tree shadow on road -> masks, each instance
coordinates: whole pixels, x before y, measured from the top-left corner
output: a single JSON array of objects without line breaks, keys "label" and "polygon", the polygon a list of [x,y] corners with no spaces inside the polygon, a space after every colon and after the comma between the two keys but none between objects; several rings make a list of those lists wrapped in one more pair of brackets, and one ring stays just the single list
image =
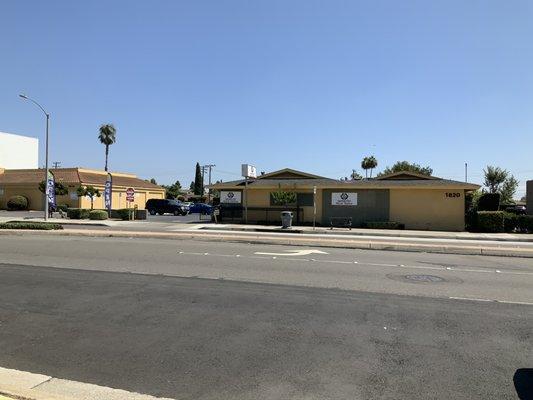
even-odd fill
[{"label": "tree shadow on road", "polygon": [[518,397],[521,400],[533,400],[533,368],[520,368],[522,369],[517,369],[513,377],[513,380]]}]

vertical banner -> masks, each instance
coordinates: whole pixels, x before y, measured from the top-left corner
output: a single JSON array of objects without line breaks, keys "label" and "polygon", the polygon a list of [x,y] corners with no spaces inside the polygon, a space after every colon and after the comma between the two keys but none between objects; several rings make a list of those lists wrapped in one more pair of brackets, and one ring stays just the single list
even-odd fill
[{"label": "vertical banner", "polygon": [[104,197],[105,207],[108,211],[109,213],[111,212],[112,204],[112,177],[109,173],[105,184],[104,193]]},{"label": "vertical banner", "polygon": [[50,171],[48,172],[47,181],[47,192],[49,208],[55,208],[56,204],[55,187],[55,181],[53,173]]}]

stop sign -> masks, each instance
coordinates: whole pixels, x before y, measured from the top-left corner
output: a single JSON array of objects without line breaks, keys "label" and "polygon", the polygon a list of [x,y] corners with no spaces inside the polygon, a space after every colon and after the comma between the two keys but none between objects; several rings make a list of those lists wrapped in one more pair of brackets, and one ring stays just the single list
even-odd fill
[{"label": "stop sign", "polygon": [[131,187],[126,190],[126,201],[131,202],[135,201],[134,200],[135,189],[131,188]]}]

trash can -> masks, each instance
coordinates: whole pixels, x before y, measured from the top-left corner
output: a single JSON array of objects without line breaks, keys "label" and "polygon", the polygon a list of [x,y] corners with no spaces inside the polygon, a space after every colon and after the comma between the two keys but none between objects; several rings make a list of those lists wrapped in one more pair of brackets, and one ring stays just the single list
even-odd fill
[{"label": "trash can", "polygon": [[282,211],[281,213],[282,229],[287,229],[291,228],[292,224],[293,213],[289,211]]}]

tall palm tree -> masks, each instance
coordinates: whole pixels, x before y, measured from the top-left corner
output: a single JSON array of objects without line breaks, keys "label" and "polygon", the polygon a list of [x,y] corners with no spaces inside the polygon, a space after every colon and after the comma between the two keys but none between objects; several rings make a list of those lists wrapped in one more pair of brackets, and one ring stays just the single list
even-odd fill
[{"label": "tall palm tree", "polygon": [[113,124],[102,124],[99,129],[99,139],[101,143],[105,145],[106,150],[105,151],[105,171],[108,171],[108,162],[109,146],[116,142],[116,130]]},{"label": "tall palm tree", "polygon": [[377,159],[373,156],[368,156],[370,157],[364,157],[364,158],[361,163],[361,168],[365,170],[365,174],[367,179],[368,177],[368,171],[370,168],[370,178],[372,177],[372,173],[373,169],[377,167],[378,163]]}]

